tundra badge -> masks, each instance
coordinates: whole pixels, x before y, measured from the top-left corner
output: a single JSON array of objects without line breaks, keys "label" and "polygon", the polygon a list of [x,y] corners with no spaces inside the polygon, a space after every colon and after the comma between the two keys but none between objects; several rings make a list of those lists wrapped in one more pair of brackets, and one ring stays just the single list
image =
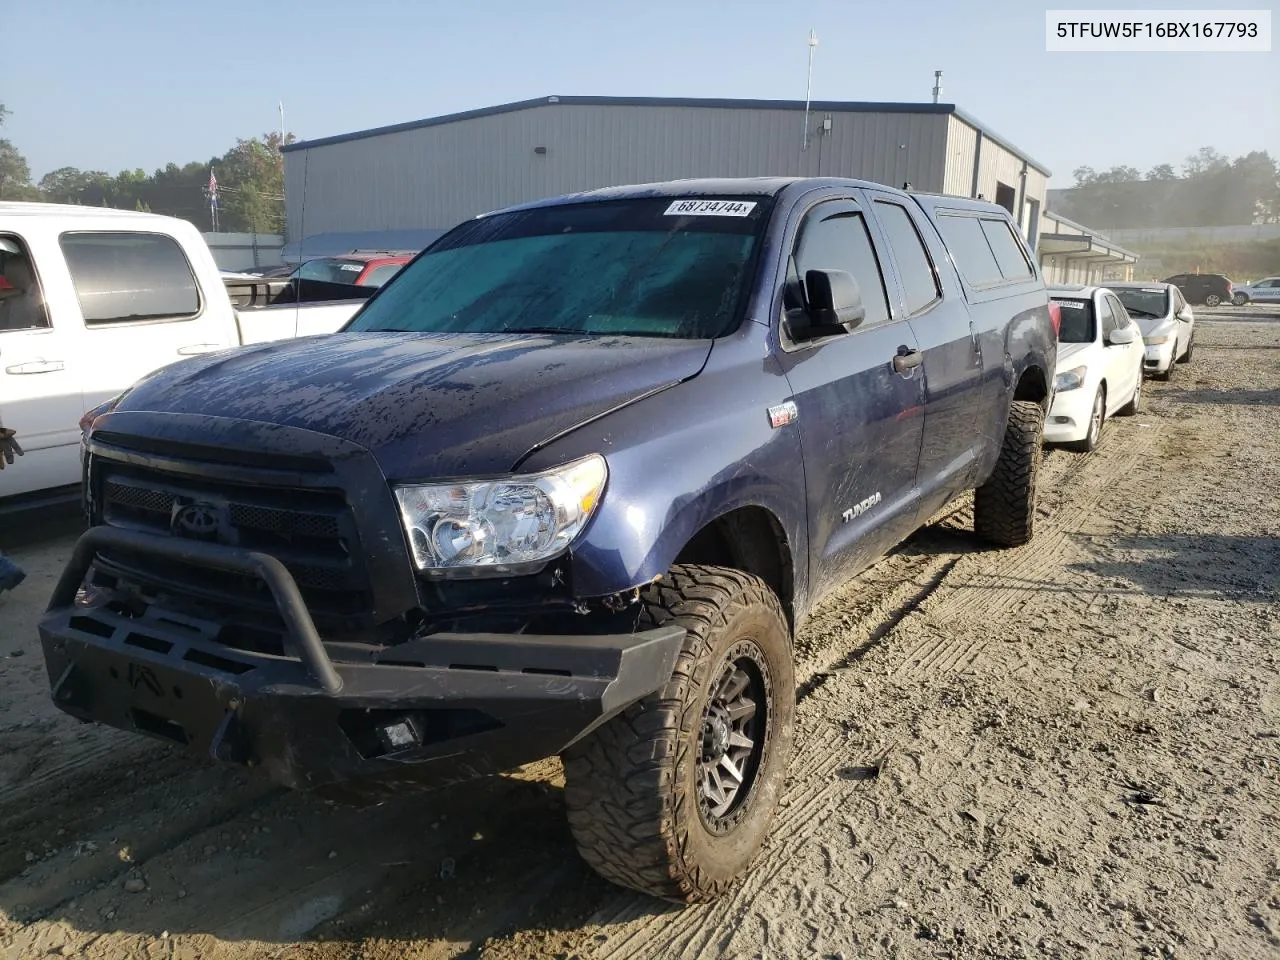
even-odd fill
[{"label": "tundra badge", "polygon": [[877,491],[857,504],[842,513],[842,522],[848,522],[865,513],[872,507],[879,503],[881,499],[881,493]]}]

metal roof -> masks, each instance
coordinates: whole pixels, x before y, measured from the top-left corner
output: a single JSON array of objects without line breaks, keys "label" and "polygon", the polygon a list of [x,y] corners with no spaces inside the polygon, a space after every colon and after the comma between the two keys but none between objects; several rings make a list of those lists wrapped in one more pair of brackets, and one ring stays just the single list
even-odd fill
[{"label": "metal roof", "polygon": [[[805,110],[807,102],[796,100],[581,96],[551,96],[515,102],[304,141],[296,141],[281,148],[283,152],[290,152],[525,110],[551,105],[702,108],[757,110]],[[807,106],[812,111],[822,113],[895,113],[953,115],[1049,178],[1052,174],[1046,167],[952,104],[939,103],[837,101],[812,101]]]}]

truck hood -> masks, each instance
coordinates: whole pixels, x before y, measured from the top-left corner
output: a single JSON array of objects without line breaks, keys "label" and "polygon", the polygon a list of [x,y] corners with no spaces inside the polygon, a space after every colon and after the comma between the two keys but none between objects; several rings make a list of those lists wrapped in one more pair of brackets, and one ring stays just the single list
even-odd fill
[{"label": "truck hood", "polygon": [[511,470],[530,450],[582,424],[698,374],[710,353],[711,341],[646,338],[473,334],[351,333],[276,342],[199,357],[167,367],[137,384],[116,406],[117,411],[207,415],[291,426],[340,437],[371,450],[389,481],[497,474]]}]

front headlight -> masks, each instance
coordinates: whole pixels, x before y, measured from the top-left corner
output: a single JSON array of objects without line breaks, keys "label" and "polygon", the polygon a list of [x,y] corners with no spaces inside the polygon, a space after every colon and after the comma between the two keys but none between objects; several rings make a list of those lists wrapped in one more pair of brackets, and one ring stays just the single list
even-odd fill
[{"label": "front headlight", "polygon": [[1171,337],[1167,335],[1144,338],[1144,344],[1148,346],[1155,345],[1161,345],[1170,341]]},{"label": "front headlight", "polygon": [[1087,371],[1086,366],[1080,366],[1058,373],[1055,378],[1054,388],[1056,392],[1065,392],[1080,388],[1083,384]]},{"label": "front headlight", "polygon": [[593,455],[540,474],[517,475],[491,480],[398,486],[395,493],[416,566],[426,573],[448,576],[493,576],[532,572],[564,550],[586,526],[602,495],[607,476],[606,460],[598,455]]}]

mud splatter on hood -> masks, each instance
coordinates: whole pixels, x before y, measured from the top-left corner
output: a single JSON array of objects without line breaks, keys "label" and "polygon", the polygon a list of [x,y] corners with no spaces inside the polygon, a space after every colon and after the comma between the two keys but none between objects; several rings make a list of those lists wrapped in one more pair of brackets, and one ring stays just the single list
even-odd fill
[{"label": "mud splatter on hood", "polygon": [[372,450],[390,480],[499,473],[510,469],[529,449],[606,412],[699,373],[709,353],[711,342],[630,337],[587,337],[474,334],[351,333],[282,341],[196,358],[170,366],[139,383],[119,402],[118,411],[207,415],[300,427],[352,441]]}]

